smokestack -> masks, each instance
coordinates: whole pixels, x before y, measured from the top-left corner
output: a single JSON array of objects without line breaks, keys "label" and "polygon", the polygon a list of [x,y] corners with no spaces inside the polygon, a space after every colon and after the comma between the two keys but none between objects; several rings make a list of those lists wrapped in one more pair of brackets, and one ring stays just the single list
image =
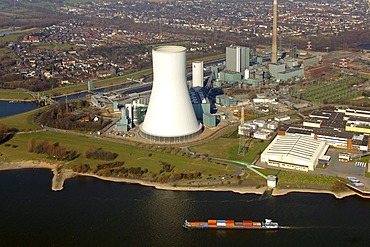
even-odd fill
[{"label": "smokestack", "polygon": [[271,62],[273,63],[277,63],[277,20],[278,16],[277,11],[277,0],[274,0],[273,5],[273,26],[272,43],[272,51]]}]

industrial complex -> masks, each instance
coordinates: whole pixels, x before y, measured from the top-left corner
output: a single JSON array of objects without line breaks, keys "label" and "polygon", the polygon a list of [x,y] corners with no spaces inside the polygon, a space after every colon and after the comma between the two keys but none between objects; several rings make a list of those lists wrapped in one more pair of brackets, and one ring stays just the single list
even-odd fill
[{"label": "industrial complex", "polygon": [[[329,72],[329,66],[322,63],[322,55],[309,55],[310,46],[305,52],[298,52],[296,46],[290,46],[289,51],[283,51],[277,44],[278,26],[277,0],[273,1],[273,23],[271,52],[263,53],[257,52],[256,48],[233,44],[225,48],[226,57],[224,60],[208,63],[198,60],[187,66],[186,61],[187,48],[182,46],[158,46],[152,49],[153,75],[153,83],[132,79],[140,84],[137,90],[112,93],[111,95],[96,94],[91,96],[92,103],[100,108],[105,102],[112,105],[112,110],[119,118],[112,127],[110,132],[140,142],[152,144],[168,145],[199,141],[225,127],[238,126],[239,154],[244,156],[248,139],[272,140],[270,144],[260,156],[260,163],[270,166],[301,171],[313,171],[318,164],[329,164],[331,158],[327,153],[329,147],[345,149],[340,155],[343,159],[351,160],[356,157],[348,151],[368,153],[370,146],[370,111],[365,108],[349,107],[326,108],[318,107],[303,113],[299,110],[312,106],[311,102],[296,101],[288,96],[289,86],[307,79],[320,77]],[[298,113],[299,118],[291,119],[292,113]],[[93,84],[89,82],[89,89],[93,89]],[[254,118],[249,119],[253,114]]]}]

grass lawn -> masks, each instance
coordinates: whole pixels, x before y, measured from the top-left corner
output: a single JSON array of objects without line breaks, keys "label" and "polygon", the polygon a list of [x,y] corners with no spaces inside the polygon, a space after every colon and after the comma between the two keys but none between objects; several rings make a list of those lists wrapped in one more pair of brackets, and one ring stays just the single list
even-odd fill
[{"label": "grass lawn", "polygon": [[66,44],[48,43],[36,43],[32,46],[42,49],[49,50],[70,50],[71,48],[73,49],[76,47],[72,44]]},{"label": "grass lawn", "polygon": [[125,167],[138,167],[147,168],[150,172],[158,174],[162,167],[159,161],[163,161],[175,166],[174,173],[200,172],[203,174],[212,174],[217,175],[232,174],[234,170],[225,166],[211,163],[203,160],[190,158],[189,157],[148,149],[141,148],[123,144],[102,140],[61,133],[49,132],[36,132],[38,133],[17,134],[5,144],[0,145],[0,153],[4,154],[1,158],[5,161],[20,160],[40,160],[49,161],[45,154],[35,154],[27,151],[28,143],[31,138],[38,140],[48,140],[50,144],[57,143],[69,150],[75,150],[81,154],[77,159],[69,162],[64,167],[71,168],[76,165],[89,164],[92,168],[99,164],[108,163],[108,161],[87,159],[84,155],[90,146],[97,148],[101,148],[119,154],[115,161],[125,161]]},{"label": "grass lawn", "polygon": [[0,89],[0,99],[18,100],[32,100],[33,98],[31,95],[21,90],[17,89]]},{"label": "grass lawn", "polygon": [[312,188],[312,186],[326,187],[330,188],[334,186],[338,183],[337,177],[312,174],[309,173],[297,172],[283,170],[267,169],[257,169],[262,173],[266,175],[274,175],[278,174],[278,186],[283,187],[287,186],[297,188],[304,188],[308,187]]},{"label": "grass lawn", "polygon": [[205,144],[190,147],[191,151],[201,154],[207,154],[212,157],[242,161],[249,163],[252,163],[261,151],[262,152],[268,145],[270,141],[265,141],[261,142],[260,140],[254,139],[250,142],[247,142],[248,149],[245,156],[238,155],[239,143],[239,138],[228,138],[222,137],[215,140]]}]

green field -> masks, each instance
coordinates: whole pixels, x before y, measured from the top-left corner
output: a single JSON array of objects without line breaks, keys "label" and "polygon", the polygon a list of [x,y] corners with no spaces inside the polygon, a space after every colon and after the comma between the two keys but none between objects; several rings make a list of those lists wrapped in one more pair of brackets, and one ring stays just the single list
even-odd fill
[{"label": "green field", "polygon": [[36,132],[38,133],[17,134],[9,141],[4,145],[0,145],[1,159],[6,162],[11,161],[32,160],[53,161],[48,159],[45,154],[38,154],[27,152],[28,141],[32,138],[39,140],[47,140],[51,143],[57,143],[69,150],[74,150],[81,154],[77,159],[71,161],[65,164],[65,168],[71,168],[77,165],[88,164],[93,167],[99,164],[107,163],[107,161],[99,160],[92,160],[85,158],[84,154],[91,146],[117,153],[119,155],[114,161],[125,161],[125,167],[138,167],[147,168],[150,172],[158,174],[161,168],[160,161],[168,162],[175,167],[174,173],[179,173],[200,172],[203,174],[208,174],[221,175],[233,173],[234,170],[225,166],[207,162],[203,160],[190,158],[186,156],[178,155],[161,151],[141,148],[133,146],[97,139],[67,134],[51,132]]},{"label": "green field", "polygon": [[255,139],[250,142],[248,141],[246,145],[248,148],[245,156],[238,155],[239,143],[239,138],[230,138],[222,137],[215,140],[205,144],[190,147],[190,150],[197,153],[202,155],[207,154],[211,157],[233,160],[241,161],[249,163],[252,163],[256,158],[268,145],[270,141],[262,141]]},{"label": "green field", "polygon": [[292,89],[291,94],[292,96],[313,102],[317,103],[332,104],[340,103],[341,104],[348,102],[348,101],[361,95],[360,91],[353,88],[352,86],[356,84],[361,84],[363,81],[363,79],[351,76],[352,77],[344,77],[339,79],[335,79],[328,81],[322,81],[300,87],[302,86],[296,86]]},{"label": "green field", "polygon": [[[77,151],[80,155],[74,160],[65,163],[65,168],[71,168],[85,164],[89,164],[92,169],[99,164],[107,163],[107,161],[87,159],[84,154],[90,147],[101,148],[118,154],[118,157],[113,161],[125,161],[125,167],[140,167],[148,169],[150,174],[158,174],[162,167],[161,162],[165,162],[170,164],[175,167],[173,173],[190,173],[201,172],[202,174],[223,175],[231,174],[235,172],[232,168],[222,165],[211,163],[202,159],[196,159],[187,157],[184,152],[177,148],[145,148],[123,144],[119,142],[84,136],[69,133],[45,131],[33,132],[17,133],[12,139],[0,145],[0,152],[2,161],[8,162],[12,161],[33,160],[37,160],[54,162],[48,158],[46,154],[37,154],[28,152],[28,142],[32,137],[39,142],[46,140],[51,144],[56,143],[70,151]],[[35,115],[47,109],[47,107],[38,109],[24,113],[7,117],[0,118],[0,124],[4,124],[9,128],[14,128],[21,132],[28,131],[41,130],[34,122]]]},{"label": "green field", "polygon": [[36,43],[32,46],[42,49],[49,50],[61,50],[63,51],[68,50],[75,49],[75,46],[72,44],[66,44],[48,43]]}]

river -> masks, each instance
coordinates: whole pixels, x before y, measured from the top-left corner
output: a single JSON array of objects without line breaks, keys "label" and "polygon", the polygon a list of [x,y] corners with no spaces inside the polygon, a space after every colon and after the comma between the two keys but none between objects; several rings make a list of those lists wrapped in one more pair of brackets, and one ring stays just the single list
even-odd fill
[{"label": "river", "polygon": [[[210,246],[367,246],[370,241],[370,230],[368,219],[370,200],[353,196],[338,200],[334,196],[325,194],[293,193],[260,201],[258,195],[250,194],[242,195],[230,192],[194,192],[166,191],[137,185],[109,182],[87,177],[80,177],[67,180],[62,191],[54,193],[51,189],[52,172],[44,169],[26,169],[0,172],[0,246]],[[279,222],[285,228],[275,231],[257,231],[237,230],[233,231],[217,230],[186,230],[181,227],[185,219],[196,221],[211,219],[262,220],[267,217]],[[14,114],[21,110],[25,111],[36,106],[20,103],[11,104],[0,102],[1,116]]]},{"label": "river", "polygon": [[9,101],[4,101],[0,100],[0,118],[3,117],[20,113],[26,112],[38,108],[38,106],[36,103],[32,102],[27,102],[17,101],[13,103],[9,103]]},{"label": "river", "polygon": [[[258,195],[249,194],[243,195],[227,192],[178,192],[159,190],[143,186],[101,181],[93,178],[84,177],[67,180],[63,192],[54,192],[50,189],[52,174],[49,170],[38,170],[27,169],[0,172],[0,198],[1,202],[0,213],[0,243],[4,246],[337,246],[367,246],[370,240],[370,229],[367,218],[370,206],[370,201],[354,196],[339,200],[331,195],[300,193],[292,194],[260,201]],[[184,220],[231,219],[241,220],[245,219],[262,220],[266,217],[270,217],[288,228],[269,232],[265,231],[237,230],[232,231],[218,230],[186,230],[181,227]]]}]

